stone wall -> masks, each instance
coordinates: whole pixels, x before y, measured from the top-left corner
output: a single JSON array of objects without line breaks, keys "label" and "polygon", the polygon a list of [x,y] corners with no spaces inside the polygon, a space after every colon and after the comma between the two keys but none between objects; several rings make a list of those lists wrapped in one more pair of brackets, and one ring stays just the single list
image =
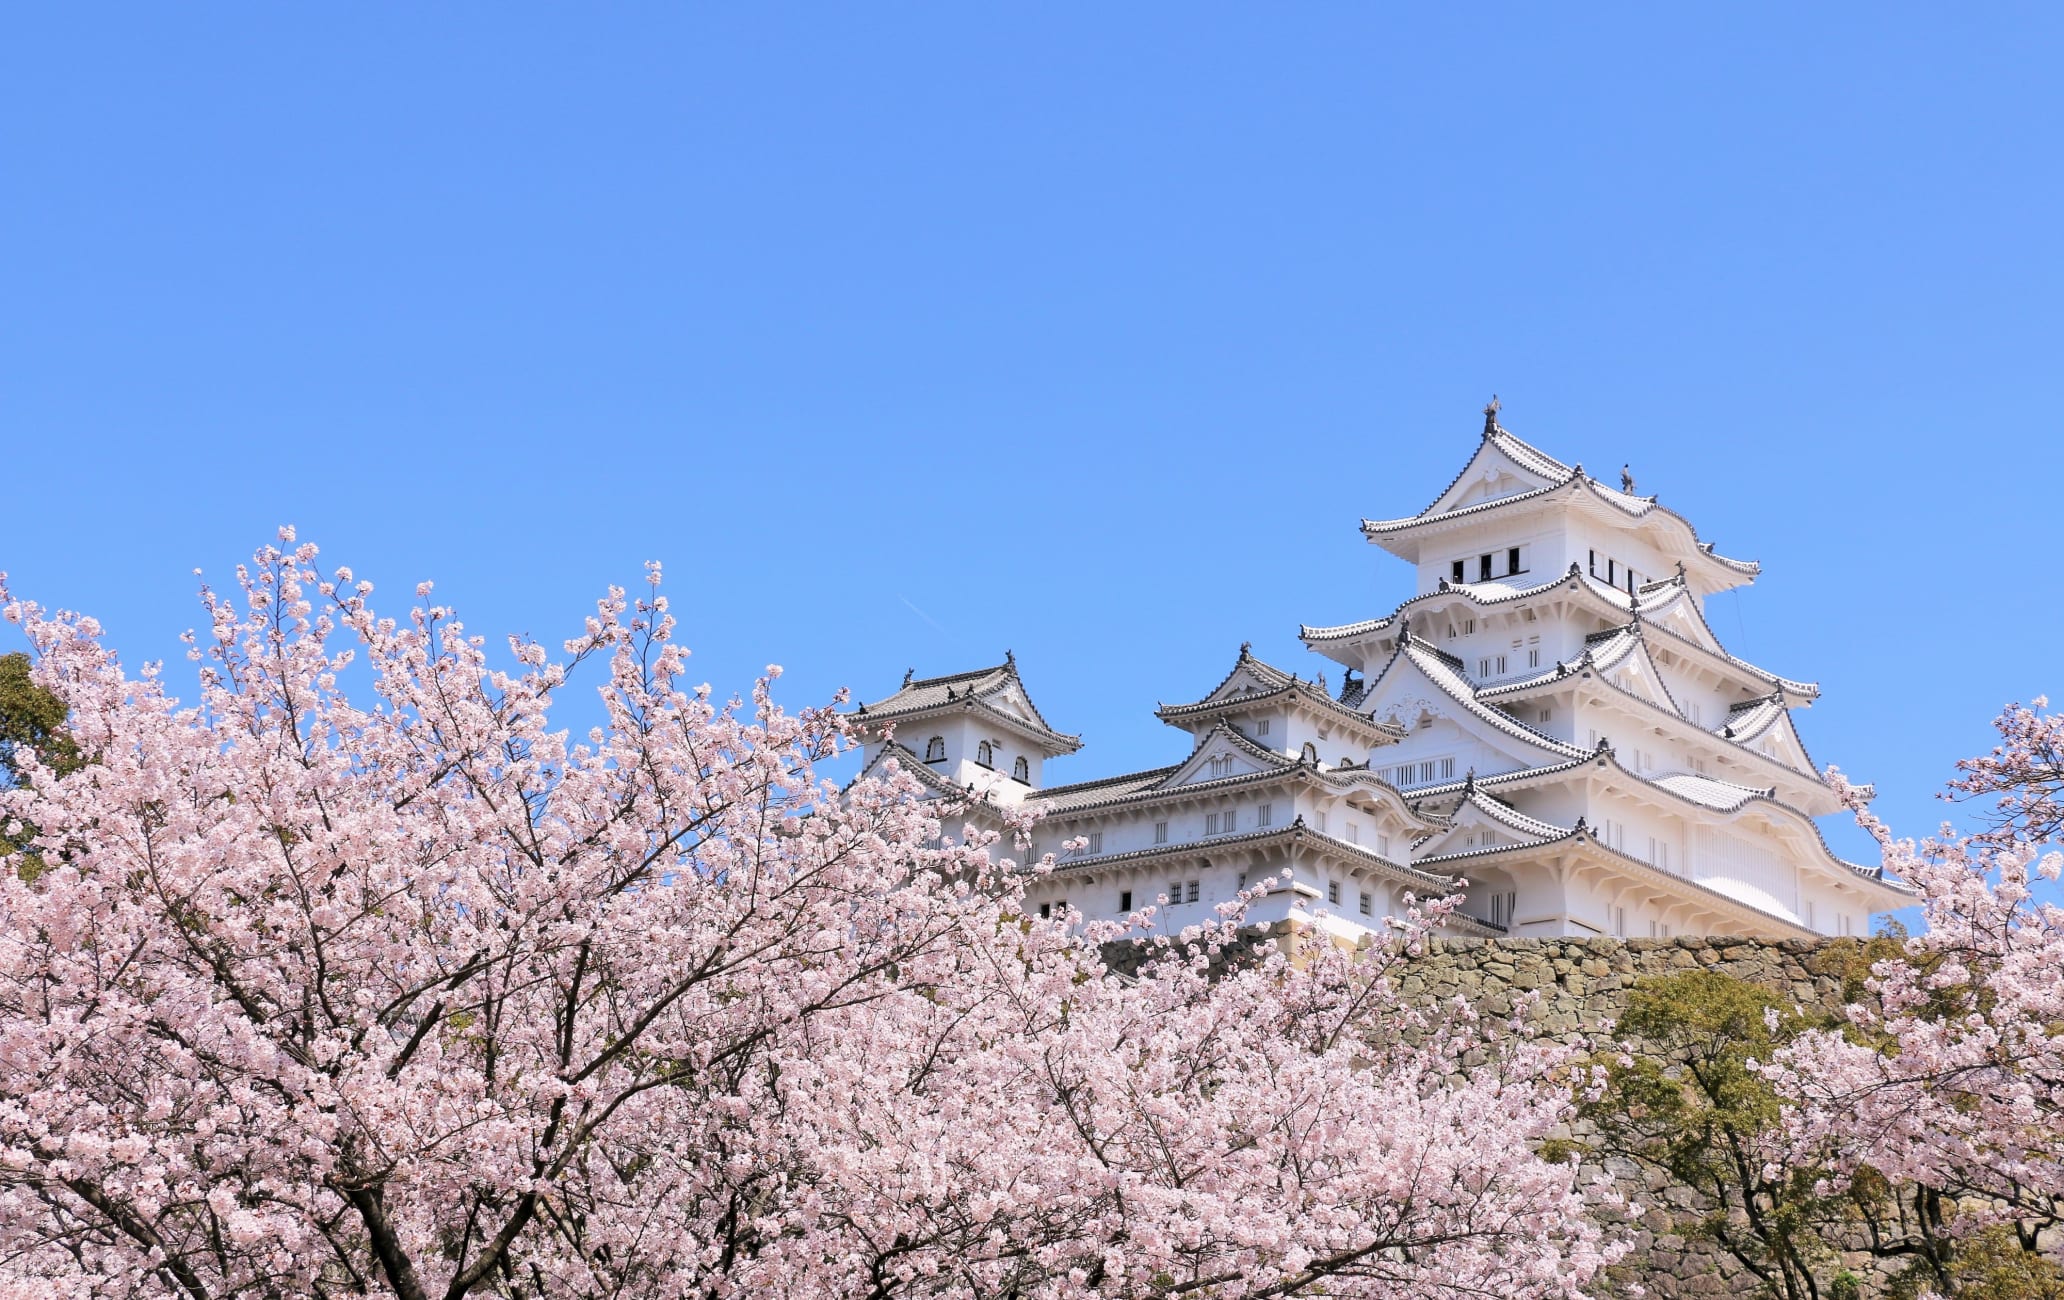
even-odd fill
[{"label": "stone wall", "polygon": [[[1516,994],[1538,993],[1531,1019],[1547,1036],[1567,1040],[1591,1035],[1623,1014],[1632,985],[1645,978],[1704,967],[1764,986],[1796,1004],[1836,1011],[1856,997],[1861,954],[1858,940],[1757,940],[1718,938],[1630,940],[1574,939],[1433,940],[1426,954],[1413,960],[1400,976],[1400,991],[1409,1002],[1431,1002],[1465,996],[1487,1012],[1509,1012]],[[1631,1227],[1636,1250],[1617,1270],[1620,1291],[1637,1282],[1654,1298],[1760,1295],[1756,1279],[1723,1251],[1685,1234],[1703,1211],[1688,1191],[1629,1161],[1610,1158],[1603,1163],[1627,1197],[1644,1211]],[[1863,1295],[1878,1294],[1881,1282],[1868,1255],[1845,1256],[1842,1263],[1864,1279]]]}]

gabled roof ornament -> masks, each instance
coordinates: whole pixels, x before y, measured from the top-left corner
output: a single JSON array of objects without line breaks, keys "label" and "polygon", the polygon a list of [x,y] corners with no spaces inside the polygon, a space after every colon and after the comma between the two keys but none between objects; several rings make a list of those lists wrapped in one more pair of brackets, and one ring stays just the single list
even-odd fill
[{"label": "gabled roof ornament", "polygon": [[1483,411],[1485,419],[1483,434],[1486,439],[1500,430],[1497,421],[1497,415],[1502,406],[1498,397],[1495,393]]},{"label": "gabled roof ornament", "polygon": [[1251,657],[1251,641],[1243,641],[1240,646],[1240,655],[1243,659]]},{"label": "gabled roof ornament", "polygon": [[914,677],[914,667],[907,669],[902,681],[903,687],[908,687],[911,683]]},{"label": "gabled roof ornament", "polygon": [[1007,648],[1005,656],[1005,662],[1007,666],[1015,668],[1015,660],[1013,651]]}]

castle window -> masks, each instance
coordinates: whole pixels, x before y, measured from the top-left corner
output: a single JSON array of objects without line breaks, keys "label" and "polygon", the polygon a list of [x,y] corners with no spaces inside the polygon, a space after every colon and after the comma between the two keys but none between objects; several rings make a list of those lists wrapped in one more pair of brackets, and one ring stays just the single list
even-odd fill
[{"label": "castle window", "polygon": [[940,762],[945,760],[945,744],[942,737],[934,736],[927,743],[924,759],[926,763]]},{"label": "castle window", "polygon": [[1272,826],[1273,803],[1263,803],[1258,806],[1257,813],[1257,826],[1262,827]]},{"label": "castle window", "polygon": [[1337,906],[1340,902],[1341,892],[1340,882],[1336,880],[1328,880],[1327,895],[1329,904]]},{"label": "castle window", "polygon": [[1041,919],[1050,919],[1052,915],[1052,905],[1049,903],[1041,903],[1039,906],[1039,915]]},{"label": "castle window", "polygon": [[1388,835],[1379,834],[1377,838],[1377,846],[1379,854],[1387,856],[1391,851],[1391,841]]},{"label": "castle window", "polygon": [[1266,735],[1270,734],[1270,719],[1264,718],[1257,721],[1255,725],[1255,730],[1257,735]]},{"label": "castle window", "polygon": [[1327,832],[1327,814],[1321,811],[1315,813],[1315,827],[1321,833]]},{"label": "castle window", "polygon": [[977,755],[977,763],[986,768],[993,767],[993,749],[991,743],[987,741],[983,741],[978,744]]},{"label": "castle window", "polygon": [[1318,758],[1317,752],[1314,744],[1308,742],[1302,746],[1301,755],[1304,761],[1316,765]]},{"label": "castle window", "polygon": [[1101,831],[1088,832],[1086,851],[1090,854],[1097,854],[1102,852],[1103,846],[1103,836]]},{"label": "castle window", "polygon": [[1359,843],[1359,825],[1353,822],[1349,822],[1344,824],[1344,831],[1346,840],[1351,843]]},{"label": "castle window", "polygon": [[1169,835],[1169,823],[1165,821],[1159,821],[1154,824],[1154,844],[1167,844]]},{"label": "castle window", "polygon": [[1479,557],[1479,581],[1489,581],[1492,576],[1492,565],[1493,557],[1487,553]]},{"label": "castle window", "polygon": [[1167,893],[1167,900],[1171,905],[1183,903],[1183,888],[1182,881],[1170,881]]},{"label": "castle window", "polygon": [[1465,580],[1465,560],[1454,560],[1451,566],[1451,582],[1460,583]]},{"label": "castle window", "polygon": [[1015,780],[1029,784],[1029,762],[1027,757],[1019,756],[1014,761],[1012,775]]},{"label": "castle window", "polygon": [[1359,893],[1359,913],[1364,916],[1371,916],[1373,911],[1371,894],[1365,890]]},{"label": "castle window", "polygon": [[1540,667],[1540,652],[1538,647],[1528,649],[1528,653],[1529,663],[1529,667],[1536,668]]},{"label": "castle window", "polygon": [[1610,558],[1608,559],[1606,580],[1608,585],[1617,585],[1616,570],[1616,561]]},{"label": "castle window", "polygon": [[1129,889],[1120,892],[1119,905],[1119,911],[1129,913],[1133,910],[1132,893]]},{"label": "castle window", "polygon": [[1205,823],[1205,835],[1215,835],[1219,834],[1220,814],[1214,812],[1206,814]]},{"label": "castle window", "polygon": [[1200,880],[1193,878],[1187,882],[1185,902],[1195,903],[1199,900],[1200,892]]},{"label": "castle window", "polygon": [[1594,548],[1588,551],[1589,572],[1593,577],[1597,576],[1596,553]]},{"label": "castle window", "polygon": [[1521,572],[1521,553],[1519,548],[1515,547],[1507,550],[1508,574],[1515,574]]}]

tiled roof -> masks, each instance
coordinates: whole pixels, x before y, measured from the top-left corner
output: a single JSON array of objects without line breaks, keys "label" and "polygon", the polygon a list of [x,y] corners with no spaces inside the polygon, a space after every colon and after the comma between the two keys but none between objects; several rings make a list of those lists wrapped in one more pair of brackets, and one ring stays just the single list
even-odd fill
[{"label": "tiled roof", "polygon": [[[853,721],[877,726],[944,708],[981,708],[1006,723],[1040,737],[1055,749],[1068,753],[1080,748],[1080,737],[1055,731],[1044,719],[1019,677],[1014,658],[1008,655],[1004,664],[965,672],[922,679],[907,676],[899,690],[876,702],[860,704],[849,716]],[[1013,684],[1031,717],[1025,718],[999,706],[997,701]]]},{"label": "tiled roof", "polygon": [[[1216,792],[1260,784],[1300,769],[1299,761],[1266,749],[1222,721],[1198,738],[1190,754],[1180,763],[1146,771],[1040,790],[1027,797],[1027,803],[1055,813],[1076,813],[1161,797],[1185,797],[1198,792]],[[1220,737],[1263,765],[1260,771],[1173,785],[1167,783],[1186,768],[1208,744]]]},{"label": "tiled roof", "polygon": [[[1673,773],[1654,778],[1625,768],[1611,748],[1602,747],[1588,757],[1626,779],[1659,790],[1675,798],[1709,810],[1734,813],[1754,802],[1765,803],[1787,814],[1811,832],[1827,860],[1854,875],[1904,891],[1906,887],[1884,878],[1882,867],[1869,867],[1839,858],[1811,816],[1777,797],[1774,788],[1760,790],[1692,773]],[[1585,760],[1488,776],[1468,781],[1414,791],[1414,797],[1429,800],[1481,792],[1482,788],[1516,785],[1540,778],[1570,772],[1585,766]]]},{"label": "tiled roof", "polygon": [[[1348,704],[1327,695],[1320,684],[1281,670],[1253,656],[1250,647],[1243,645],[1233,669],[1201,699],[1191,704],[1164,706],[1158,709],[1155,716],[1172,723],[1185,718],[1204,716],[1293,694],[1318,708],[1370,730],[1395,737],[1402,733],[1359,712]],[[1244,671],[1263,686],[1263,690],[1222,698],[1212,698]]]},{"label": "tiled roof", "polygon": [[933,707],[955,700],[985,693],[1006,683],[1015,671],[1013,663],[1005,664],[958,673],[920,679],[907,678],[901,687],[891,695],[880,700],[858,706],[860,712],[875,715],[891,712],[904,712]]},{"label": "tiled roof", "polygon": [[1301,816],[1286,826],[1086,857],[1067,858],[1055,863],[1055,874],[1133,863],[1164,857],[1192,857],[1231,846],[1249,847],[1265,842],[1301,840],[1313,842],[1402,883],[1425,890],[1446,892],[1454,884],[1452,878],[1388,859],[1360,845],[1316,831]]},{"label": "tiled roof", "polygon": [[1116,803],[1156,788],[1168,777],[1180,769],[1181,763],[1164,767],[1038,790],[1027,798],[1028,803],[1049,808],[1056,812],[1074,811],[1101,804]]},{"label": "tiled roof", "polygon": [[1555,840],[1537,844],[1469,848],[1423,860],[1422,863],[1438,862],[1444,867],[1454,865],[1460,873],[1469,861],[1518,853],[1536,852],[1547,843],[1580,842],[1589,848],[1639,868],[1642,874],[1672,882],[1679,888],[1718,901],[1721,910],[1758,917],[1803,934],[1812,934],[1805,926],[1721,892],[1687,877],[1681,876],[1607,845],[1587,829],[1579,826]]},{"label": "tiled roof", "polygon": [[1661,787],[1682,798],[1716,810],[1732,812],[1757,798],[1775,799],[1774,788],[1756,789],[1694,773],[1679,772],[1657,777],[1645,778],[1650,784]]},{"label": "tiled roof", "polygon": [[966,793],[923,761],[919,755],[900,744],[892,742],[881,749],[854,778],[854,783],[875,772],[890,760],[896,761],[902,771],[909,774],[921,784],[940,794],[956,796]]},{"label": "tiled roof", "polygon": [[[1655,497],[1639,497],[1613,489],[1583,473],[1581,466],[1565,467],[1499,429],[1485,435],[1504,452],[1539,477],[1551,480],[1543,487],[1431,514],[1432,506],[1412,517],[1362,521],[1362,531],[1370,540],[1424,525],[1463,518],[1518,502],[1537,499],[1568,489],[1587,491],[1601,502],[1637,519],[1655,515],[1675,521],[1684,528],[1697,552],[1734,572],[1752,577],[1761,571],[1759,564],[1718,555],[1711,543],[1701,541],[1688,519],[1659,505]],[[1461,478],[1460,474],[1435,500],[1436,506]],[[1533,458],[1532,464],[1521,461],[1522,453]],[[1560,475],[1553,475],[1552,467],[1564,470]]]},{"label": "tiled roof", "polygon": [[1464,708],[1470,715],[1509,736],[1550,752],[1571,756],[1584,756],[1587,752],[1538,731],[1506,713],[1481,702],[1474,687],[1467,679],[1452,656],[1412,639],[1398,648],[1377,681],[1387,674],[1400,656],[1409,658],[1427,678]]},{"label": "tiled roof", "polygon": [[1433,801],[1468,792],[1472,781],[1477,788],[1517,785],[1570,772],[1597,761],[1603,763],[1610,750],[1583,751],[1579,756],[1554,763],[1489,775],[1477,775],[1473,778],[1414,789],[1410,793],[1415,800]]},{"label": "tiled roof", "polygon": [[1480,790],[1471,789],[1462,806],[1475,808],[1494,821],[1516,832],[1542,840],[1555,840],[1568,833],[1573,828],[1561,826],[1534,818],[1501,801],[1491,797]]}]

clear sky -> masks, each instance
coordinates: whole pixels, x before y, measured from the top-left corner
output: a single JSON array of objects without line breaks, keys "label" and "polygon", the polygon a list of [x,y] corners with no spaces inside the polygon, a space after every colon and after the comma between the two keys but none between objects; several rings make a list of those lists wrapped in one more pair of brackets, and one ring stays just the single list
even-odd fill
[{"label": "clear sky", "polygon": [[1926,831],[1941,812],[1929,796],[2004,701],[2064,690],[2057,548],[2060,168],[2064,9],[2054,5],[352,5],[16,6],[0,34],[0,562],[21,594],[98,613],[130,658],[175,657],[199,566],[218,579],[285,521],[402,600],[426,576],[483,632],[565,633],[600,589],[662,559],[702,672],[724,690],[781,661],[792,704],[1016,656],[1043,711],[1089,743],[1051,774],[1069,780],[1174,760],[1185,744],[1150,712],[1215,684],[1244,640],[1286,668],[1332,667],[1298,647],[1296,627],[1386,613],[1410,586],[1406,566],[1360,540],[1356,519],[1417,511],[1469,456],[1492,391],[1514,433],[1611,477],[1622,461],[1725,552],[1764,561],[1765,579],[1710,612],[1738,652],[1826,691],[1800,723],[1815,756],[1879,783],[1895,824]]}]

